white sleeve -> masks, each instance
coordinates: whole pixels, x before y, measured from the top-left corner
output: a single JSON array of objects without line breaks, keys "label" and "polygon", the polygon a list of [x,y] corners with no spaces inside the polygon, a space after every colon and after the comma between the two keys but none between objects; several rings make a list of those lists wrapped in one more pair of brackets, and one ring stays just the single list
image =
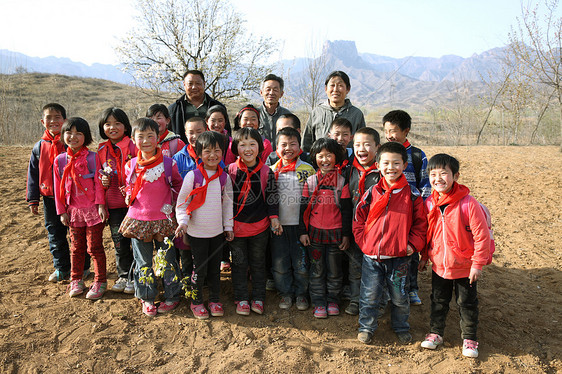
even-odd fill
[{"label": "white sleeve", "polygon": [[234,226],[233,217],[233,195],[232,182],[229,176],[226,181],[225,187],[222,195],[222,207],[223,223],[224,231],[233,231],[233,224]]}]

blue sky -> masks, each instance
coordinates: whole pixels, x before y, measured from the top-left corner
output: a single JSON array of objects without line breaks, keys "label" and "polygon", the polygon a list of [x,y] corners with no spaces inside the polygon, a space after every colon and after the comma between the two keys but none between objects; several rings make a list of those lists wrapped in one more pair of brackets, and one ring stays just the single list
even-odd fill
[{"label": "blue sky", "polygon": [[[236,9],[245,16],[247,29],[254,34],[269,36],[280,41],[281,50],[277,57],[289,58],[306,56],[311,44],[320,44],[324,40],[354,40],[359,51],[394,57],[417,56],[439,57],[448,53],[464,57],[506,44],[511,26],[516,24],[516,19],[521,13],[521,2],[517,0],[332,0],[317,1],[287,0],[265,2],[256,0],[230,0]],[[0,48],[40,57],[52,56],[65,57],[89,64],[96,62],[105,63],[118,63],[113,47],[134,24],[134,0],[0,0],[0,7],[4,16],[0,25]]]}]

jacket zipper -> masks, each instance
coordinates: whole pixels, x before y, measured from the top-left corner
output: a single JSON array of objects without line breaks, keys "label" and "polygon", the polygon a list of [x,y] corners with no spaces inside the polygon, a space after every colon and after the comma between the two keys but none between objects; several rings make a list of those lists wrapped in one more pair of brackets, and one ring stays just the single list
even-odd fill
[{"label": "jacket zipper", "polygon": [[385,216],[384,216],[381,236],[381,240],[379,242],[378,250],[377,259],[379,262],[381,261],[380,254],[382,242],[384,236],[385,230],[386,220],[390,202],[391,196],[392,196],[391,191],[387,192],[390,194],[388,202],[385,208]]},{"label": "jacket zipper", "polygon": [[445,208],[441,214],[441,219],[442,229],[443,235],[442,233],[443,243],[444,252],[443,257],[443,264],[445,272],[445,274],[447,273],[447,269],[446,260],[448,258],[447,253],[446,236],[445,225],[444,214],[447,207],[445,207]]}]

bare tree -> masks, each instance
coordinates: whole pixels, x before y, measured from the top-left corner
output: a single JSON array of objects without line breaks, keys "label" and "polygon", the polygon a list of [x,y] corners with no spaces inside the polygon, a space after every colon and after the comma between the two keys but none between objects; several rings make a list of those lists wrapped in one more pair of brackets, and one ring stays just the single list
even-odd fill
[{"label": "bare tree", "polygon": [[303,103],[310,113],[320,102],[324,89],[324,81],[327,74],[326,70],[327,64],[327,55],[324,49],[320,50],[319,44],[312,39],[308,42],[307,55],[307,62],[301,76],[299,87],[299,96]]},{"label": "bare tree", "polygon": [[236,97],[245,91],[254,91],[259,89],[260,80],[269,70],[264,64],[277,47],[272,38],[256,37],[247,33],[243,25],[245,21],[241,17],[232,7],[228,0],[137,0],[137,7],[140,13],[136,18],[137,24],[122,41],[117,51],[126,70],[133,74],[138,84],[150,87],[158,92],[176,90],[181,91],[182,87],[178,83],[187,69],[197,69],[203,71],[207,80],[207,88],[213,97],[220,99]]}]

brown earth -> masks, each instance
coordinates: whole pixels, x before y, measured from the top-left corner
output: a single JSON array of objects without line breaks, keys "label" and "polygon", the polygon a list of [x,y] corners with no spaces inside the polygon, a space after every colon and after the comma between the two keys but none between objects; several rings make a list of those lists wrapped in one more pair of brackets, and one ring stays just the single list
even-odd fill
[{"label": "brown earth", "polygon": [[[234,311],[231,286],[227,274],[222,280],[226,317],[202,321],[194,319],[185,300],[172,314],[151,318],[141,315],[139,302],[130,296],[108,292],[101,301],[91,302],[82,297],[70,299],[66,293],[67,284],[53,284],[45,281],[52,268],[42,216],[34,217],[28,212],[25,201],[25,176],[30,147],[0,147],[2,210],[0,223],[0,371],[9,373],[108,372],[128,373],[159,372],[213,373],[218,372],[275,372],[282,373],[343,372],[354,373],[377,372],[542,372],[553,373],[562,371],[561,327],[562,315],[562,224],[560,183],[562,179],[562,156],[555,147],[425,147],[428,156],[445,150],[461,159],[461,183],[469,185],[474,196],[487,205],[492,213],[497,249],[493,264],[486,267],[479,285],[480,303],[480,356],[477,360],[462,357],[458,312],[453,302],[449,316],[445,346],[435,351],[422,350],[419,345],[428,329],[429,313],[430,276],[427,272],[420,275],[422,306],[411,308],[410,322],[415,343],[405,346],[398,345],[390,326],[388,311],[382,318],[372,345],[363,345],[357,341],[357,318],[345,315],[316,321],[310,312],[282,311],[277,308],[278,298],[272,291],[267,294],[265,315],[237,316]],[[116,277],[113,251],[106,231],[106,245],[110,285]]]}]

